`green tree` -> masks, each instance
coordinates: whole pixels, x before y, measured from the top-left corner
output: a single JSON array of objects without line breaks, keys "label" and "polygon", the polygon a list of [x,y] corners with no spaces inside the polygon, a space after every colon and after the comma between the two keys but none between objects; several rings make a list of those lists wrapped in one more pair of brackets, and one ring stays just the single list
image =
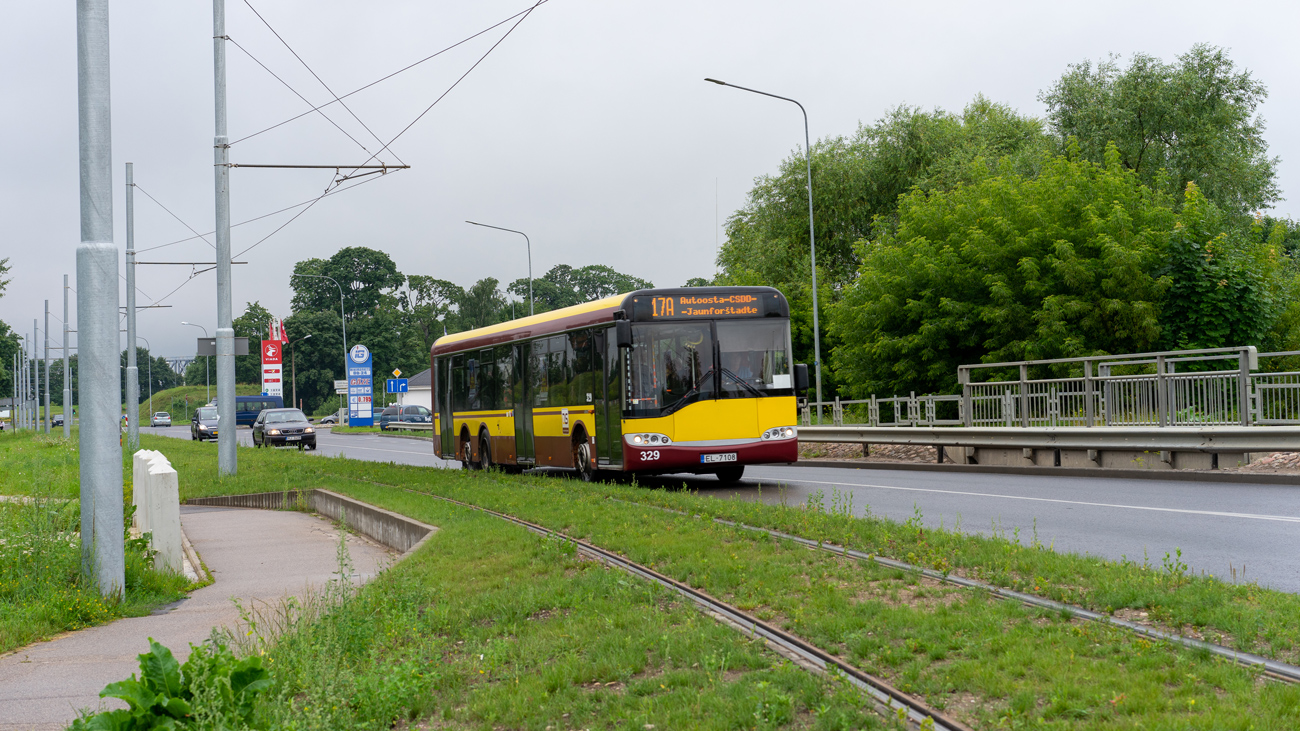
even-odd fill
[{"label": "green tree", "polygon": [[468,330],[483,327],[503,321],[506,316],[507,301],[498,288],[498,280],[490,277],[480,280],[467,289],[458,303],[457,319],[462,329]]},{"label": "green tree", "polygon": [[[136,351],[138,389],[140,403],[145,403],[149,393],[167,389],[181,384],[183,380],[181,376],[173,371],[165,358],[152,356],[146,348],[138,345]],[[51,394],[53,399],[57,387],[59,401],[61,401],[62,379],[62,365],[61,360],[58,365],[57,384],[54,371],[55,365],[51,363]],[[127,355],[127,350],[123,350],[120,355],[120,362],[122,377],[120,388],[125,396]]]},{"label": "green tree", "polygon": [[1159,274],[1176,217],[1170,196],[1142,185],[1135,173],[1122,165],[1118,151],[1112,148],[1103,165],[1061,156],[1047,161],[1037,179],[1006,170],[945,193],[914,192],[901,199],[899,228],[856,246],[862,261],[858,277],[832,312],[831,329],[841,344],[832,357],[836,373],[854,394],[952,391],[959,364],[1064,357],[1149,350],[1161,341],[1160,306],[1172,280]]},{"label": "green tree", "polygon": [[1142,182],[1179,198],[1189,182],[1196,183],[1205,197],[1229,214],[1243,214],[1280,200],[1275,178],[1278,158],[1268,156],[1268,147],[1263,138],[1264,120],[1255,112],[1267,96],[1266,88],[1247,71],[1239,71],[1223,49],[1199,43],[1171,64],[1141,53],[1133,56],[1127,68],[1120,69],[1116,56],[1094,65],[1087,61],[1071,66],[1052,88],[1040,94],[1053,130],[1061,141],[1076,138],[1084,158],[1100,163],[1110,142],[1116,145],[1122,165],[1136,172]]},{"label": "green tree", "polygon": [[[654,287],[652,283],[634,276],[622,273],[603,265],[592,265],[576,268],[562,264],[554,267],[540,278],[533,280],[532,286],[536,312],[544,312],[571,306],[622,293]],[[529,296],[529,279],[522,278],[514,281],[507,288],[508,292],[518,297],[526,304]]]},{"label": "green tree", "polygon": [[421,275],[409,275],[406,288],[399,294],[398,305],[403,314],[411,348],[427,356],[437,338],[442,336],[445,330],[450,331],[449,321],[456,305],[466,294],[462,288],[449,281]]},{"label": "green tree", "polygon": [[[334,279],[342,289],[344,310],[348,321],[369,312],[379,305],[383,295],[392,293],[405,282],[405,278],[397,269],[396,265],[386,253],[365,247],[346,247],[327,259],[314,258],[298,262],[293,269],[295,274],[325,275]],[[293,294],[291,305],[292,311],[338,309],[340,289],[328,280],[294,276],[289,279]]]},{"label": "green tree", "polygon": [[[1035,175],[1052,144],[1039,121],[978,95],[960,115],[941,110],[927,111],[901,105],[873,124],[860,126],[853,138],[834,137],[813,144],[812,170],[819,288],[818,297],[822,310],[821,351],[830,354],[836,345],[833,332],[824,326],[827,314],[856,275],[860,260],[854,243],[896,227],[899,198],[912,189],[938,193],[984,177],[997,169],[1009,169],[1025,176]],[[728,218],[727,239],[719,255],[717,284],[775,286],[789,299],[792,316],[792,338],[796,360],[812,364],[814,348],[806,164],[801,150],[782,160],[777,175],[758,177],[744,207]],[[823,372],[823,380],[833,395],[836,386],[831,372]]]},{"label": "green tree", "polygon": [[1165,349],[1190,349],[1264,344],[1284,308],[1285,270],[1287,262],[1283,247],[1288,232],[1282,224],[1276,225],[1268,238],[1261,238],[1259,231],[1231,225],[1223,214],[1201,192],[1195,184],[1188,184],[1182,213],[1170,237],[1164,273],[1172,282],[1162,314],[1162,344]]},{"label": "green tree", "polygon": [[[245,311],[232,322],[235,337],[247,337],[249,345],[249,356],[235,356],[236,368],[236,383],[261,385],[261,366],[260,341],[269,337],[269,324],[272,318],[271,313],[258,302],[246,303]],[[214,358],[212,377],[215,385],[215,376],[216,362]]]},{"label": "green tree", "polygon": [[308,413],[314,413],[326,402],[337,402],[332,381],[345,378],[345,370],[341,323],[337,310],[311,311],[305,310],[296,312],[284,321],[285,328],[293,344],[286,356],[284,394],[287,403],[293,398],[294,380],[296,376],[297,395]]}]

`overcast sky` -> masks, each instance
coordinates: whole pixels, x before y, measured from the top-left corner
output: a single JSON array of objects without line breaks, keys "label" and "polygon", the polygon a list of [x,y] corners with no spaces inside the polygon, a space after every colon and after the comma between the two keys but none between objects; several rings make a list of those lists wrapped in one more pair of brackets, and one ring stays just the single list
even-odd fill
[{"label": "overcast sky", "polygon": [[[536,276],[557,264],[604,264],[669,287],[713,272],[715,247],[728,214],[742,205],[751,183],[803,145],[802,118],[791,104],[702,82],[709,76],[799,99],[808,110],[813,138],[848,134],[900,103],[959,111],[978,92],[1035,116],[1044,112],[1036,97],[1073,62],[1141,51],[1171,60],[1198,41],[1228,47],[1233,60],[1267,84],[1266,139],[1280,160],[1281,215],[1300,215],[1300,48],[1293,40],[1300,10],[1295,3],[1151,2],[1034,3],[773,1],[769,0],[635,3],[592,0],[550,0],[536,10],[452,92],[380,156],[413,167],[326,199],[239,259],[249,264],[234,267],[234,312],[253,300],[287,317],[292,264],[358,244],[387,251],[404,274],[432,275],[466,286],[488,275],[507,283],[527,273],[523,238],[466,225],[469,218],[529,233]],[[62,274],[74,274],[79,240],[74,1],[9,3],[0,41],[0,257],[10,257],[13,281],[0,303],[0,318],[27,334],[47,298],[60,316]],[[134,162],[137,185],[202,234],[213,228],[211,4],[204,2],[115,0],[111,4],[114,198],[117,244],[125,249],[124,162]],[[257,9],[336,93],[351,91],[527,8],[529,0],[425,1],[255,0]],[[346,100],[359,118],[385,142],[406,127],[504,34],[505,26]],[[139,304],[162,300],[173,308],[141,311],[138,328],[159,355],[192,355],[198,330],[179,325],[183,319],[215,328],[215,278],[211,272],[189,279],[190,267],[141,266]],[[369,154],[316,114],[235,145],[230,158],[237,163],[356,164]],[[231,139],[251,134],[310,108],[233,45],[228,50]],[[330,184],[334,172],[239,169],[232,172],[232,216],[235,223],[314,198]],[[240,0],[226,0],[229,36],[315,104],[329,95]],[[187,228],[144,195],[136,194],[136,247],[143,250],[191,235]],[[140,261],[212,261],[213,249],[198,239],[141,254]],[[289,219],[289,212],[234,229],[233,252],[240,253]],[[373,153],[382,145],[336,104],[328,115]]]}]

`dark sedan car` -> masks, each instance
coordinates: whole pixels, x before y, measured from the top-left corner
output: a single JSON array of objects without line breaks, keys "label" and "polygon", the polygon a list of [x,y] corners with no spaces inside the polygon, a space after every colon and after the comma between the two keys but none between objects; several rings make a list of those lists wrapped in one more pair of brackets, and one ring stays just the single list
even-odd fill
[{"label": "dark sedan car", "polygon": [[252,439],[255,447],[272,446],[296,446],[300,449],[316,450],[316,439],[315,430],[301,410],[294,408],[264,409],[254,422],[252,428]]},{"label": "dark sedan car", "polygon": [[432,413],[427,407],[415,405],[399,406],[394,405],[383,408],[378,421],[378,425],[382,431],[386,431],[393,422],[416,423],[432,423]]},{"label": "dark sedan car", "polygon": [[216,406],[205,406],[196,409],[191,420],[191,439],[201,441],[218,438],[218,414]]}]

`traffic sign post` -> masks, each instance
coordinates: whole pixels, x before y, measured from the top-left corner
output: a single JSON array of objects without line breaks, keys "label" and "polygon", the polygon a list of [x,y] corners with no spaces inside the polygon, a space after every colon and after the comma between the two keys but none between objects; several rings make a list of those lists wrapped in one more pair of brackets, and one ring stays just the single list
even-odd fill
[{"label": "traffic sign post", "polygon": [[386,392],[395,394],[406,393],[408,392],[409,379],[395,378],[390,379],[386,379]]}]

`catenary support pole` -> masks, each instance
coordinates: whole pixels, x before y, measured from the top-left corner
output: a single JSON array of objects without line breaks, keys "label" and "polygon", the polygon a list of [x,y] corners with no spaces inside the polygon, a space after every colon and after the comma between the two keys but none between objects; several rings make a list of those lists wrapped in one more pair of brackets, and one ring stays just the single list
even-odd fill
[{"label": "catenary support pole", "polygon": [[64,424],[63,428],[65,439],[70,439],[74,409],[71,396],[69,323],[69,276],[64,274],[63,309],[63,345],[62,349],[63,359],[63,402]]},{"label": "catenary support pole", "polygon": [[44,431],[48,436],[52,430],[50,380],[50,347],[49,324],[49,301],[45,299],[44,338],[44,410],[45,414],[44,423]]},{"label": "catenary support pole", "polygon": [[214,127],[215,214],[217,301],[217,326],[215,336],[217,359],[217,408],[220,427],[218,435],[218,475],[233,477],[237,472],[235,397],[235,368],[231,278],[231,258],[229,192],[229,147],[227,133],[225,31],[225,0],[213,0],[214,78]]},{"label": "catenary support pole", "polygon": [[128,425],[127,432],[127,441],[128,451],[133,453],[139,449],[139,431],[138,406],[140,401],[138,390],[138,368],[136,342],[136,266],[134,246],[133,177],[133,163],[127,161],[125,168],[126,259],[125,263],[126,273],[127,357],[125,379],[126,404]]},{"label": "catenary support pole", "polygon": [[122,464],[118,418],[121,407],[118,318],[118,251],[113,240],[111,150],[111,115],[109,61],[109,0],[77,0],[77,20],[80,202],[81,241],[77,254],[80,424],[79,429],[83,570],[92,577],[102,596],[122,597],[124,585]]},{"label": "catenary support pole", "polygon": [[42,423],[40,401],[40,363],[37,355],[38,351],[39,335],[38,320],[34,318],[32,333],[31,363],[33,384],[32,397],[34,419],[32,428],[39,433]]}]

